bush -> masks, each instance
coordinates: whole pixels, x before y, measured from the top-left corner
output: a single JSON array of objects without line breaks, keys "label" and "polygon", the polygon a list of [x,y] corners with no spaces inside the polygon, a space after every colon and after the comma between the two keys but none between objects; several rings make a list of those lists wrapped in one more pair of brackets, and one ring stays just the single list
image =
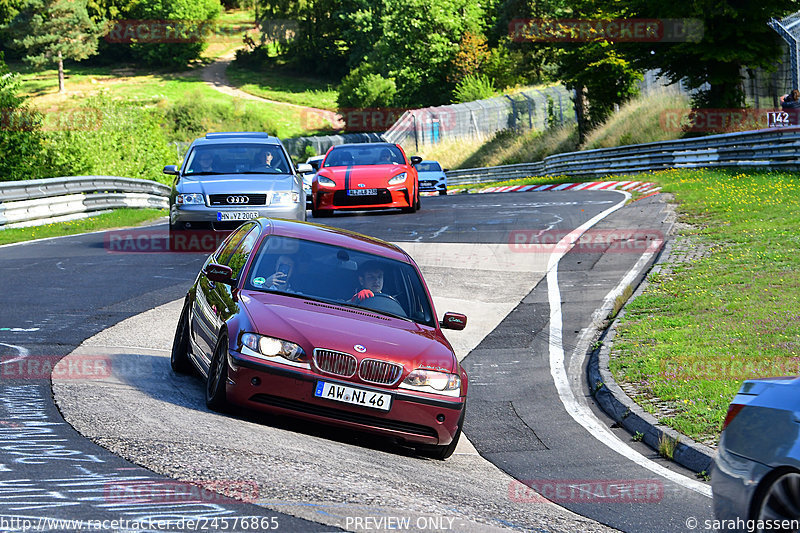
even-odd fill
[{"label": "bush", "polygon": [[87,102],[87,107],[97,110],[97,116],[100,120],[95,129],[63,129],[59,131],[45,132],[43,162],[38,177],[51,177],[77,175],[111,175],[123,177],[150,179],[167,183],[169,179],[164,176],[161,171],[164,165],[176,162],[176,155],[160,126],[158,117],[153,111],[128,105],[97,96]]},{"label": "bush", "polygon": [[210,100],[198,91],[194,91],[163,110],[163,129],[169,140],[174,141],[190,141],[210,131],[262,131],[274,134],[276,126],[258,113],[251,112],[249,104],[240,100],[235,100],[231,102],[227,100],[215,101]]},{"label": "bush", "polygon": [[216,19],[220,14],[222,10],[219,0],[145,0],[135,5],[131,13],[131,18],[141,20],[166,21],[182,21],[188,24],[191,37],[190,42],[168,43],[134,43],[130,45],[131,52],[134,58],[152,66],[183,67],[191,61],[199,58],[206,45],[205,37],[197,28]]},{"label": "bush", "polygon": [[339,88],[338,104],[340,108],[383,108],[390,107],[393,103],[396,92],[396,86],[394,78],[385,78],[374,72],[369,64],[364,64],[351,71],[343,80]]},{"label": "bush", "polygon": [[497,93],[493,81],[487,76],[483,74],[473,74],[466,76],[457,84],[453,94],[454,100],[459,103],[474,101],[494,97]]},{"label": "bush", "polygon": [[40,114],[28,108],[24,102],[24,98],[17,96],[19,81],[17,75],[10,72],[5,63],[3,52],[0,52],[0,155],[0,181],[9,181],[34,178],[39,165],[38,161],[42,142],[41,126],[42,118]]}]

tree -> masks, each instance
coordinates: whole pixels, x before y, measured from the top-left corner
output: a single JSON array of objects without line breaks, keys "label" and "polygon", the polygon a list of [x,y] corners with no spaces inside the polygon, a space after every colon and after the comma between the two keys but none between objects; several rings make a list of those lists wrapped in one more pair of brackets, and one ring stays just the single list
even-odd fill
[{"label": "tree", "polygon": [[455,84],[451,79],[452,63],[459,50],[459,44],[466,32],[481,34],[485,23],[485,11],[481,4],[470,0],[441,0],[433,3],[426,0],[385,0],[385,11],[381,23],[381,35],[369,56],[369,62],[377,68],[383,77],[395,79],[397,91],[394,104],[400,106],[419,106],[449,103]]},{"label": "tree", "polygon": [[86,0],[30,0],[11,22],[10,29],[13,36],[13,45],[26,50],[25,61],[38,67],[54,62],[58,64],[59,93],[64,91],[64,80],[63,59],[70,59],[80,61],[96,53],[99,35],[101,31],[96,24],[91,21],[87,13]]},{"label": "tree", "polygon": [[666,2],[651,0],[632,0],[628,5],[633,16],[651,19],[693,19],[702,22],[702,38],[673,43],[656,43],[631,47],[630,54],[641,67],[661,70],[673,83],[683,79],[692,88],[699,88],[708,82],[709,88],[699,93],[693,104],[698,107],[741,108],[745,105],[742,85],[742,68],[752,69],[763,68],[772,71],[781,55],[780,40],[776,32],[766,25],[772,17],[779,18],[797,10],[800,6],[796,0],[761,0],[754,2],[735,0],[696,0],[692,2]]}]

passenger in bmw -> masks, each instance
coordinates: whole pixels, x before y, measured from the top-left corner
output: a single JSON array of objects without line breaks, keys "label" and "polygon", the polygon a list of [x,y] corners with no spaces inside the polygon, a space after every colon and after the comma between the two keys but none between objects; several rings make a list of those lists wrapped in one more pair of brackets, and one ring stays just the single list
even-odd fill
[{"label": "passenger in bmw", "polygon": [[288,255],[280,255],[276,262],[275,268],[276,272],[267,278],[264,284],[269,290],[277,290],[285,292],[294,292],[289,281],[294,271],[295,263],[294,259]]},{"label": "passenger in bmw", "polygon": [[372,261],[368,261],[361,265],[359,269],[358,280],[361,287],[350,300],[351,303],[356,303],[372,297],[382,292],[384,279],[384,273],[379,263]]}]

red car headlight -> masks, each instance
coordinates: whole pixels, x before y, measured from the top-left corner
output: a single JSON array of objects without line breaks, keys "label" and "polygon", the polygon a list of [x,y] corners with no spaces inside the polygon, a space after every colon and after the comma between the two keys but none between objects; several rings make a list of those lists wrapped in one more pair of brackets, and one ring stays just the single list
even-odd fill
[{"label": "red car headlight", "polygon": [[335,181],[327,177],[323,176],[318,176],[317,178],[319,186],[326,186],[331,187],[336,185]]},{"label": "red car headlight", "polygon": [[399,388],[403,388],[445,394],[451,396],[460,396],[461,380],[457,374],[452,374],[438,371],[423,369],[416,369],[409,374],[399,386]]},{"label": "red car headlight", "polygon": [[301,346],[291,342],[276,338],[249,333],[244,333],[241,338],[241,342],[243,346],[249,348],[252,353],[247,353],[247,355],[273,361],[280,357],[292,363],[299,363],[305,367],[309,367],[308,358]]}]

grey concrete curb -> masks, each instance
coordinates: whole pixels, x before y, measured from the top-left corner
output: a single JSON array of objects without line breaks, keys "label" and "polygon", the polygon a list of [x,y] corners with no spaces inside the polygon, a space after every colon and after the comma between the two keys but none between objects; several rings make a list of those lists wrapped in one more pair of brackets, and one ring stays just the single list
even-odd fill
[{"label": "grey concrete curb", "polygon": [[[677,442],[673,458],[675,462],[693,471],[710,473],[710,468],[715,454],[714,450],[683,435],[670,428],[660,424],[654,416],[647,412],[626,394],[615,381],[609,369],[610,353],[619,319],[626,313],[624,307],[601,335],[602,347],[590,351],[587,371],[590,388],[595,399],[605,412],[618,424],[633,434],[640,432],[643,436],[642,441],[657,451],[659,442],[665,436]],[[673,241],[670,237],[662,251],[658,261],[651,270],[656,272],[660,270],[661,259],[669,256]],[[639,296],[649,284],[645,278],[639,285],[629,301]]]}]

